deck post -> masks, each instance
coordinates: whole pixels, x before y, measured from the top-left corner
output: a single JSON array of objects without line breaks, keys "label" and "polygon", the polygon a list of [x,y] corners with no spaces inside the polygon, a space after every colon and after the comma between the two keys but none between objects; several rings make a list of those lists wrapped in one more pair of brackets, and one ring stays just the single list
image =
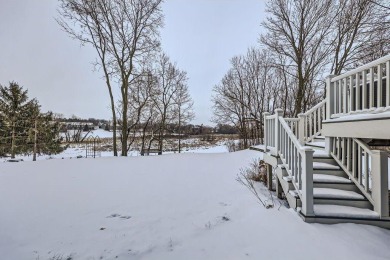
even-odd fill
[{"label": "deck post", "polygon": [[267,117],[271,114],[268,112],[264,112],[263,115],[264,122],[263,127],[264,127],[263,132],[263,138],[264,150],[265,154],[267,151],[268,139],[267,141],[268,137],[269,133],[268,134],[268,130]]},{"label": "deck post", "polygon": [[306,116],[305,115],[301,113],[302,114],[298,114],[299,121],[298,124],[298,132],[297,136],[300,143],[303,147],[305,144],[305,131],[306,133],[305,120]]},{"label": "deck post", "polygon": [[308,148],[303,150],[302,159],[302,181],[302,213],[306,216],[314,216],[314,198],[313,189],[313,156],[314,150],[310,148]]},{"label": "deck post", "polygon": [[273,190],[272,179],[272,165],[268,164],[266,164],[266,168],[267,180],[267,188],[271,191]]},{"label": "deck post", "polygon": [[326,79],[326,119],[331,119],[331,115],[335,112],[334,109],[334,104],[335,100],[333,99],[334,97],[335,88],[334,87],[334,83],[332,82],[332,78],[336,76],[334,75],[329,75]]},{"label": "deck post", "polygon": [[279,137],[279,117],[282,117],[283,115],[283,110],[278,108],[279,109],[275,109],[276,118],[275,119],[275,141],[274,139],[275,145],[275,152],[277,156],[280,150]]},{"label": "deck post", "polygon": [[[276,175],[275,182],[275,189],[276,187],[275,191],[277,196],[277,198],[282,199],[283,199],[283,195],[282,197],[283,191],[279,178]],[[277,167],[281,167],[279,164]]]},{"label": "deck post", "polygon": [[374,210],[379,214],[381,218],[385,217],[389,217],[389,210],[388,177],[388,157],[387,152],[379,150],[373,150],[371,165],[372,191],[372,198],[374,201]]},{"label": "deck post", "polygon": [[325,137],[325,152],[329,155],[330,155],[332,150],[330,149],[332,149],[331,144],[332,144],[331,140],[332,142],[331,138],[333,137]]}]

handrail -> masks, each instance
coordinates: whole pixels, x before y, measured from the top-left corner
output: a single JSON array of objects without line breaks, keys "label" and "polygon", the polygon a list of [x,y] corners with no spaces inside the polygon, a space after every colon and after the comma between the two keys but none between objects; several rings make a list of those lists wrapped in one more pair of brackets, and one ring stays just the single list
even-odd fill
[{"label": "handrail", "polygon": [[319,108],[324,106],[326,104],[326,100],[324,100],[320,102],[316,105],[310,109],[306,112],[305,111],[304,115],[308,115],[312,113]]},{"label": "handrail", "polygon": [[299,118],[284,118],[284,119],[287,123],[288,121],[295,122],[299,121]]},{"label": "handrail", "polygon": [[333,78],[332,77],[332,82],[334,82],[342,79],[346,77],[352,76],[361,71],[370,69],[370,68],[386,62],[386,61],[390,60],[390,54],[376,60],[361,66],[345,73],[340,75]]}]

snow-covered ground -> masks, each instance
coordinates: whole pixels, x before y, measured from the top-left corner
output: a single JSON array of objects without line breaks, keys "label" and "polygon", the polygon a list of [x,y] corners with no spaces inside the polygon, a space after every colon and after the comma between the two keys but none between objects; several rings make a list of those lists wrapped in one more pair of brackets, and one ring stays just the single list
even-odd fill
[{"label": "snow-covered ground", "polygon": [[[74,159],[78,157],[86,157],[86,149],[85,144],[74,144],[62,152],[58,154],[52,155],[37,155],[37,160],[64,159]],[[221,142],[213,146],[203,146],[188,148],[183,148],[182,153],[228,153],[228,147]],[[33,155],[16,155],[16,159],[21,159],[24,161],[33,161]],[[97,157],[112,157],[114,152],[110,151],[101,151],[100,156]],[[129,151],[128,156],[140,156],[140,151]],[[0,157],[0,162],[6,162],[10,158]],[[171,154],[176,152],[164,152],[164,154]]]},{"label": "snow-covered ground", "polygon": [[170,154],[161,156],[64,160],[53,160],[18,163],[1,163],[0,168],[0,259],[74,259],[362,259],[390,259],[390,231],[376,227],[352,224],[323,225],[304,223],[294,211],[283,206],[269,209],[260,206],[248,190],[236,181],[237,174],[255,158],[262,155],[258,152],[247,150],[233,153],[205,154]]}]

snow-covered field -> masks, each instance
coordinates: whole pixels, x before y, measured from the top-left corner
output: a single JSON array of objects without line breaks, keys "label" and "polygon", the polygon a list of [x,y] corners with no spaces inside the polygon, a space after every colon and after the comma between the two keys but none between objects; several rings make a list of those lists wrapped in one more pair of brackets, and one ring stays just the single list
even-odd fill
[{"label": "snow-covered field", "polygon": [[[86,149],[85,144],[71,144],[73,145],[62,152],[58,154],[52,155],[37,155],[37,160],[64,159],[74,159],[78,157],[86,157]],[[228,149],[226,145],[221,142],[215,145],[207,146],[205,145],[196,147],[188,148],[183,148],[182,153],[227,153]],[[16,155],[16,159],[21,159],[24,161],[33,161],[33,155]],[[114,152],[110,151],[101,151],[100,156],[97,157],[112,157]],[[129,151],[128,156],[140,156],[140,151]],[[6,162],[11,158],[0,157],[0,162]],[[164,154],[171,154],[176,152],[164,152]]]},{"label": "snow-covered field", "polygon": [[17,163],[1,163],[0,168],[0,259],[10,260],[37,259],[191,259],[390,259],[390,231],[370,226],[351,224],[325,225],[304,223],[294,211],[285,207],[266,209],[259,205],[247,189],[235,180],[240,168],[248,166],[252,159],[261,156],[259,152],[245,150],[234,153],[206,154],[172,154],[160,156],[66,160],[53,160]]}]

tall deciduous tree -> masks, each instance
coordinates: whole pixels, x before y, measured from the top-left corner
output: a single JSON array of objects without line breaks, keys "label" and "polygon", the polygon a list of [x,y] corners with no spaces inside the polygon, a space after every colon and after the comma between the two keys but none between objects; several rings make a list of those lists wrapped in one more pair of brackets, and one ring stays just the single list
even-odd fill
[{"label": "tall deciduous tree", "polygon": [[162,154],[163,150],[163,146],[164,136],[167,129],[167,125],[174,120],[175,99],[178,95],[180,89],[187,81],[187,73],[179,69],[175,64],[171,62],[166,54],[161,54],[156,65],[157,90],[153,98],[154,106],[158,112],[159,116],[158,142],[158,146],[159,154]]},{"label": "tall deciduous tree", "polygon": [[129,135],[128,124],[129,85],[136,76],[135,70],[144,57],[159,49],[160,44],[159,39],[159,30],[163,23],[163,17],[161,9],[162,0],[60,0],[60,5],[58,22],[67,33],[84,44],[89,44],[96,50],[98,57],[96,64],[100,66],[103,70],[110,98],[113,122],[114,155],[117,155],[116,138],[117,123],[116,108],[113,91],[113,84],[119,83],[122,122],[121,129],[122,156],[127,156],[127,140]]},{"label": "tall deciduous tree", "polygon": [[182,126],[190,121],[194,119],[195,115],[193,109],[193,101],[191,97],[188,89],[187,80],[183,80],[182,82],[178,83],[178,89],[175,96],[173,97],[174,103],[174,112],[178,129],[179,138],[178,143],[178,151],[180,154],[181,150],[182,127]]},{"label": "tall deciduous tree", "polygon": [[267,9],[268,16],[263,24],[263,26],[268,32],[260,37],[260,42],[276,55],[282,55],[285,59],[285,65],[294,68],[294,76],[296,80],[297,87],[294,96],[295,100],[294,105],[294,116],[296,116],[307,108],[309,98],[306,94],[311,92],[310,88],[317,75],[321,72],[322,67],[328,62],[330,53],[332,49],[331,44],[324,44],[327,40],[332,28],[332,22],[337,15],[337,9],[335,9],[334,0],[323,0],[319,1],[309,0],[272,0],[268,2]]}]

